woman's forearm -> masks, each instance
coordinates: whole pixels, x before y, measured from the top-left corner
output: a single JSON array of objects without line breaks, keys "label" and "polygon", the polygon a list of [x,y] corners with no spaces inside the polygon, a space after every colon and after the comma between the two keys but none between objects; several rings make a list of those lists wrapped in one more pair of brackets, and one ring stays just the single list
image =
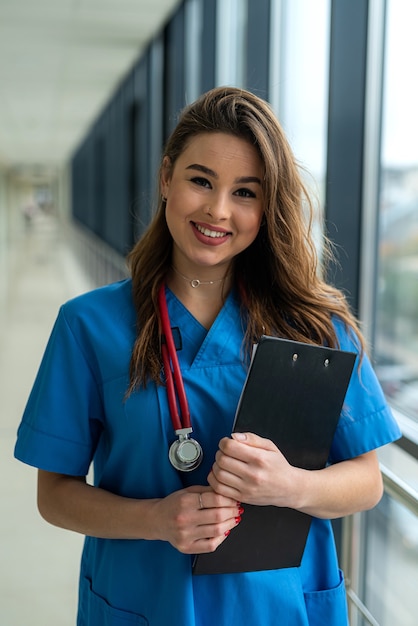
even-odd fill
[{"label": "woman's forearm", "polygon": [[333,519],[371,508],[379,502],[383,492],[382,480],[376,453],[371,452],[350,460],[344,461],[320,470],[307,471],[303,470],[295,472],[296,480],[295,491],[297,495],[294,508],[317,517]]},{"label": "woman's forearm", "polygon": [[86,535],[104,538],[131,539],[151,539],[156,538],[155,534],[156,530],[152,515],[155,504],[159,500],[137,500],[120,496],[87,484],[84,477],[67,476],[39,470],[38,477],[38,506],[40,513],[45,520],[54,525]]}]

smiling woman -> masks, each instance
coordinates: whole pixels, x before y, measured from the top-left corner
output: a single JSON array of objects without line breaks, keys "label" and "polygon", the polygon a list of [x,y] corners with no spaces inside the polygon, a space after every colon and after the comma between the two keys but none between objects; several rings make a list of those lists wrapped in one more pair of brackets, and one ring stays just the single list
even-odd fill
[{"label": "smiling woman", "polygon": [[[38,505],[43,518],[54,524],[86,535],[80,578],[78,626],[97,626],[133,623],[156,626],[199,626],[232,624],[274,626],[279,612],[283,626],[318,626],[327,615],[327,626],[347,626],[344,580],[339,568],[329,519],[373,507],[382,495],[382,483],[375,450],[400,435],[363,348],[363,340],[342,293],[322,281],[305,209],[307,195],[284,133],[267,103],[247,91],[225,87],[210,91],[184,110],[163,154],[159,176],[161,194],[154,220],[128,256],[132,277],[73,299],[61,308],[21,423],[15,451],[17,458],[39,468]],[[249,432],[230,436],[253,345],[263,333],[360,353],[325,468],[314,472],[291,466],[275,443]],[[314,517],[300,568],[206,576],[192,575],[193,556],[215,551],[241,521],[247,504],[294,508]],[[86,475],[94,462],[94,485],[87,484]]]},{"label": "smiling woman", "polygon": [[[263,166],[256,148],[244,139],[223,133],[205,133],[193,137],[182,154],[172,166],[169,157],[164,158],[161,180],[161,189],[166,201],[166,220],[173,240],[172,261],[173,268],[188,276],[198,276],[200,280],[217,280],[222,276],[231,275],[231,265],[235,256],[248,247],[255,239],[258,233],[263,213],[263,190],[261,184],[263,177]],[[172,273],[168,281],[168,286],[174,286],[176,279]]]}]

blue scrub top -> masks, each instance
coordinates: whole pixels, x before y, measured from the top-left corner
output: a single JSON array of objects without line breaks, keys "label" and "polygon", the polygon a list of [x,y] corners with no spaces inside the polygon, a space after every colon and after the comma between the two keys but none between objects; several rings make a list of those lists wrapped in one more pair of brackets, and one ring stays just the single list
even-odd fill
[{"label": "blue scrub top", "polygon": [[[182,347],[178,354],[190,408],[194,432],[204,451],[204,462],[195,472],[180,475],[169,463],[168,450],[174,436],[165,389],[152,384],[124,399],[128,383],[129,365],[136,329],[131,280],[126,280],[94,291],[74,299],[61,307],[19,428],[14,456],[24,462],[44,470],[78,476],[85,476],[94,461],[94,484],[119,495],[134,498],[162,497],[191,484],[205,485],[220,439],[230,434],[235,411],[246,374],[246,367],[242,361],[242,333],[237,296],[232,291],[209,332],[202,326],[167,288],[167,302],[172,326],[181,329]],[[330,521],[314,518],[300,567],[272,571],[206,576],[192,576],[192,557],[179,552],[166,541],[112,540],[86,537],[81,563],[78,626],[126,626],[133,624],[156,626],[226,626],[234,623],[242,625],[323,626],[325,615],[327,626],[344,626],[348,625],[344,581],[338,566]],[[397,439],[401,436],[368,359],[364,357],[360,369],[353,374],[332,446],[329,462],[336,462],[354,457]],[[357,351],[356,344],[340,322],[335,323],[342,350]]]}]

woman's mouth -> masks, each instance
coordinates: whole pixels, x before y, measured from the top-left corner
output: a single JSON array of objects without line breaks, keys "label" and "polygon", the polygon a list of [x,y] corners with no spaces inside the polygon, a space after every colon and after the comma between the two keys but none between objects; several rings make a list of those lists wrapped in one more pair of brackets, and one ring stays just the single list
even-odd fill
[{"label": "woman's mouth", "polygon": [[225,231],[213,230],[207,227],[194,222],[193,223],[194,227],[202,234],[207,237],[213,238],[215,238],[213,239],[226,237],[232,233]]}]

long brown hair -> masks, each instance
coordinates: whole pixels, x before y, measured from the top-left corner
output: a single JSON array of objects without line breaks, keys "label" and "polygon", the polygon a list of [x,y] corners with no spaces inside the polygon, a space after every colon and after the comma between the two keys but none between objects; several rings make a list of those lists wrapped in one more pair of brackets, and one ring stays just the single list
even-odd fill
[{"label": "long brown hair", "polygon": [[[248,349],[261,334],[270,334],[305,342],[339,347],[331,316],[336,315],[356,334],[360,348],[364,347],[363,339],[343,294],[325,282],[319,270],[317,254],[312,237],[313,206],[300,174],[300,170],[280,124],[268,104],[250,92],[238,88],[220,87],[212,90],[184,109],[164,151],[172,168],[193,137],[208,132],[226,133],[245,139],[256,147],[264,167],[263,189],[265,201],[263,221],[256,240],[234,260],[234,283],[239,287],[242,301],[242,318],[245,325],[245,345]],[[171,264],[172,240],[165,220],[165,201],[160,196],[156,214],[147,230],[128,256],[133,286],[133,296],[137,317],[137,336],[131,357],[129,392],[151,379],[160,384],[161,362],[157,295]],[[328,241],[324,238],[324,260],[330,256]]]}]

